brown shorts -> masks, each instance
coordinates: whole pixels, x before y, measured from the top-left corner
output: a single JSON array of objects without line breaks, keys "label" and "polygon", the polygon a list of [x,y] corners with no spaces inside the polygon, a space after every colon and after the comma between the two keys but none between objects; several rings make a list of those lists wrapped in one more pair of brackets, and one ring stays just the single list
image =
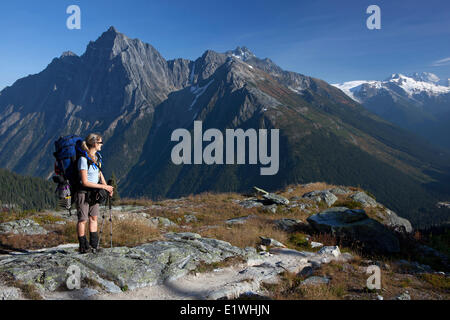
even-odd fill
[{"label": "brown shorts", "polygon": [[76,196],[77,213],[78,217],[78,221],[87,221],[89,217],[89,216],[96,217],[99,215],[99,204],[91,205],[86,201],[85,202],[86,194],[87,193],[77,193]]}]

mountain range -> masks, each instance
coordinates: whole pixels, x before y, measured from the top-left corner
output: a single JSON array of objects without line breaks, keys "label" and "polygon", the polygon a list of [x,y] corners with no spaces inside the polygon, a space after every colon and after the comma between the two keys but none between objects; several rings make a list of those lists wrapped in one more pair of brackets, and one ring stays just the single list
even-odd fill
[{"label": "mountain range", "polygon": [[362,104],[369,110],[387,120],[421,136],[435,145],[450,150],[450,79],[441,80],[435,74],[426,72],[418,73],[417,72],[409,75],[393,74],[383,81],[351,81],[333,85],[345,92],[349,97]]},{"label": "mountain range", "polygon": [[[92,131],[102,133],[105,144],[103,151],[105,177],[115,173],[118,179],[121,196],[158,198],[174,197],[207,191],[244,191],[257,184],[273,191],[290,183],[324,181],[335,184],[360,186],[373,194],[382,202],[417,225],[428,225],[448,221],[448,212],[435,206],[437,201],[446,200],[450,194],[450,156],[447,151],[433,147],[429,143],[374,114],[341,90],[319,79],[284,70],[267,58],[259,58],[244,46],[223,53],[207,50],[196,61],[180,58],[167,61],[152,45],[128,37],[111,27],[96,40],[89,43],[83,55],[66,52],[54,59],[42,72],[20,79],[0,92],[0,162],[4,168],[19,173],[49,178],[53,171],[53,142],[60,136],[70,134],[85,136]],[[202,120],[204,129],[216,128],[222,131],[228,128],[280,129],[280,170],[275,176],[261,176],[257,165],[174,165],[171,161],[171,132],[182,127],[192,132],[194,120]]]}]

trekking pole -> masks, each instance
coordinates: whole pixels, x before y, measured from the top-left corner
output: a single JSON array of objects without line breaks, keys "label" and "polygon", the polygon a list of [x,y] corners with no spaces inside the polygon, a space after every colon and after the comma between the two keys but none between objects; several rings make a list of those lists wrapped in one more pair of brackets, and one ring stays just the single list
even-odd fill
[{"label": "trekking pole", "polygon": [[108,198],[109,202],[109,206],[110,220],[109,218],[110,222],[110,237],[111,245],[111,249],[113,248],[112,235],[112,229],[113,231],[112,224],[112,215],[111,206],[112,198],[110,195]]},{"label": "trekking pole", "polygon": [[[110,225],[110,237],[111,249],[113,248],[112,235],[112,228],[113,230],[112,223],[112,197],[109,193],[108,199],[109,203],[109,209],[110,219],[109,217]],[[113,179],[109,179],[107,183],[107,184],[111,186],[113,181],[111,180]]]},{"label": "trekking pole", "polygon": [[98,241],[99,246],[101,245],[101,241],[103,230],[104,223],[105,219],[105,213],[107,209],[106,206],[106,202],[105,204],[105,209],[103,211],[102,218],[102,222],[100,230],[99,243]]}]

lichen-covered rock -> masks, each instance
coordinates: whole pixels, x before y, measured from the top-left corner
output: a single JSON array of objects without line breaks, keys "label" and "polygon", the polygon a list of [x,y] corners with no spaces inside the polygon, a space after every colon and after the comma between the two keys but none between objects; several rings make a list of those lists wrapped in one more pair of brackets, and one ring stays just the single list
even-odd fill
[{"label": "lichen-covered rock", "polygon": [[10,287],[0,286],[0,300],[16,300],[20,298],[21,294],[19,289],[18,288]]},{"label": "lichen-covered rock", "polygon": [[272,193],[268,193],[263,195],[263,198],[274,203],[275,204],[283,205],[287,205],[289,204],[289,200],[286,198],[282,196]]},{"label": "lichen-covered rock", "polygon": [[199,235],[194,233],[170,233],[165,235],[168,241],[157,241],[132,248],[122,247],[102,249],[98,254],[79,254],[75,248],[69,248],[40,252],[27,255],[19,255],[12,257],[0,257],[0,272],[7,272],[16,279],[34,285],[43,292],[52,292],[59,289],[66,290],[67,270],[69,266],[74,265],[80,268],[82,281],[87,278],[95,281],[111,292],[118,292],[121,288],[134,289],[161,283],[167,280],[172,280],[182,276],[195,269],[201,261],[208,264],[222,261],[228,257],[239,256],[246,260],[254,260],[261,259],[254,248],[247,248],[243,249],[233,246],[227,242],[215,239],[203,238]]},{"label": "lichen-covered rock", "polygon": [[48,231],[42,227],[36,222],[30,219],[24,219],[20,220],[12,221],[0,224],[0,234],[11,233],[15,234],[30,235],[43,235],[48,233]]},{"label": "lichen-covered rock", "polygon": [[149,219],[149,221],[150,225],[156,228],[159,227],[174,227],[178,225],[167,218],[163,217],[153,217]]},{"label": "lichen-covered rock", "polygon": [[411,225],[410,221],[404,218],[400,217],[394,212],[386,208],[383,211],[378,213],[377,216],[382,219],[383,224],[384,224],[390,227],[399,232],[403,232],[410,233],[413,231],[412,225]]},{"label": "lichen-covered rock", "polygon": [[122,205],[120,206],[112,206],[111,210],[112,209],[114,211],[130,212],[141,211],[145,209],[145,207],[144,206],[134,205]]},{"label": "lichen-covered rock", "polygon": [[315,276],[311,276],[300,283],[303,286],[309,285],[313,285],[328,284],[330,280],[328,278],[324,277]]},{"label": "lichen-covered rock", "polygon": [[309,192],[303,195],[303,198],[307,198],[317,202],[321,202],[322,201],[326,203],[328,207],[332,206],[338,199],[334,194],[326,190],[322,190],[324,191],[315,191]]},{"label": "lichen-covered rock", "polygon": [[344,195],[348,194],[352,192],[349,188],[343,187],[338,187],[327,190],[335,195]]},{"label": "lichen-covered rock", "polygon": [[259,201],[255,198],[256,199],[248,199],[240,201],[237,203],[241,206],[248,209],[256,207],[260,207],[263,206],[263,203]]},{"label": "lichen-covered rock", "polygon": [[326,246],[322,248],[318,251],[319,256],[320,255],[331,255],[335,257],[339,257],[341,254],[340,250],[338,246]]},{"label": "lichen-covered rock", "polygon": [[369,196],[364,192],[358,192],[354,194],[350,197],[355,201],[361,203],[362,206],[365,207],[375,207],[379,204],[376,201],[376,200]]}]

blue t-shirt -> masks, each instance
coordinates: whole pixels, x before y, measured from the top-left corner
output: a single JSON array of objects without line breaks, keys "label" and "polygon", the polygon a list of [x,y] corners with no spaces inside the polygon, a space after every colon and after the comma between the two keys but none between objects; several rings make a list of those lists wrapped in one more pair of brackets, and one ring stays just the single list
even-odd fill
[{"label": "blue t-shirt", "polygon": [[99,175],[99,169],[98,167],[91,164],[88,169],[88,165],[87,158],[83,156],[79,158],[78,163],[78,170],[87,170],[87,177],[89,182],[94,183],[99,183],[100,178]]}]

